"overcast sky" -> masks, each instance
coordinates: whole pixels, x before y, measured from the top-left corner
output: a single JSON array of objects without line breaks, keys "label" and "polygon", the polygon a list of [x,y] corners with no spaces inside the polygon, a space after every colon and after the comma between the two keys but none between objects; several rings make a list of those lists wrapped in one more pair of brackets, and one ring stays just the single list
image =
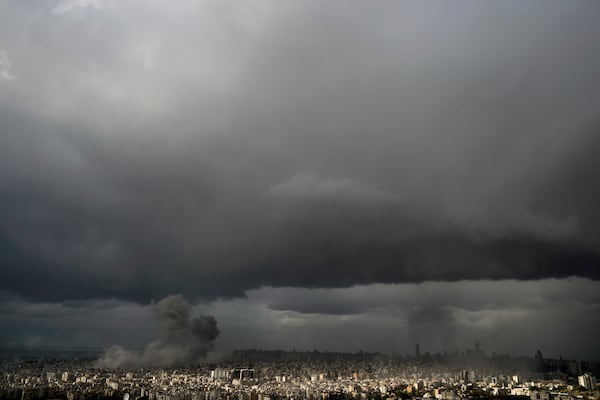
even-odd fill
[{"label": "overcast sky", "polygon": [[247,347],[411,352],[418,341],[424,351],[463,348],[478,340],[486,350],[530,354],[539,348],[547,355],[600,359],[600,161],[600,27],[599,1],[368,1],[94,0],[0,1],[0,326],[0,347],[142,346],[157,334],[149,304],[179,292],[195,305],[194,311],[215,315],[221,332],[216,349]]}]

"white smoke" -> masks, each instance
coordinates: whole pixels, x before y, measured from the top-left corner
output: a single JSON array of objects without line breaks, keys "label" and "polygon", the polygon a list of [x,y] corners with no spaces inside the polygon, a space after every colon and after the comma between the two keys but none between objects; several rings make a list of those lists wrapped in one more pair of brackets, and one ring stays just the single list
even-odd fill
[{"label": "white smoke", "polygon": [[1,49],[0,50],[0,78],[2,78],[8,80],[14,79],[14,78],[11,73],[11,63],[6,52]]}]

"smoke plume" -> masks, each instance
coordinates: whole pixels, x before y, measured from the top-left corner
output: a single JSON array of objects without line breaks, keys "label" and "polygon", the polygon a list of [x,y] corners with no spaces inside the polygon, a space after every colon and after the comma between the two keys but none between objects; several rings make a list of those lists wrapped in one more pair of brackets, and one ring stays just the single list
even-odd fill
[{"label": "smoke plume", "polygon": [[96,364],[97,367],[114,369],[124,367],[152,367],[180,365],[196,362],[205,357],[207,352],[212,348],[214,339],[218,336],[219,332],[216,319],[212,316],[208,315],[191,316],[191,305],[182,295],[178,294],[167,297],[152,306],[152,312],[159,325],[159,338],[147,345],[143,351],[128,350],[119,346],[112,346],[100,357]]}]

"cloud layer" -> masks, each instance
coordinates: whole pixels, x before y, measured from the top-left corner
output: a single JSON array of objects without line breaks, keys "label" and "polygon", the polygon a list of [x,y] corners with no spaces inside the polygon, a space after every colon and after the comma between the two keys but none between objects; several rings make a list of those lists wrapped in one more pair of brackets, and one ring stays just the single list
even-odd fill
[{"label": "cloud layer", "polygon": [[[19,77],[5,82],[0,97],[2,223],[0,227],[3,289],[41,299],[117,296],[148,301],[181,290],[194,297],[231,296],[261,285],[344,286],[358,283],[501,278],[532,279],[576,275],[598,279],[598,189],[593,184],[600,98],[595,90],[600,63],[596,50],[595,2],[572,4],[551,2],[537,9],[515,1],[498,6],[383,3],[366,10],[313,3],[243,5],[231,2],[187,2],[178,6],[132,0],[123,2],[70,1],[53,4],[5,2],[2,7],[2,44],[18,60],[10,65],[3,51],[2,75]],[[25,277],[39,275],[44,285],[34,285]],[[66,285],[58,294],[48,282]],[[30,25],[26,37],[18,33]]]},{"label": "cloud layer", "polygon": [[[156,0],[93,0],[32,2],[0,1],[0,289],[9,296],[52,307],[71,301],[120,301],[146,304],[177,292],[196,302],[241,297],[259,289],[272,296],[271,308],[306,315],[349,315],[348,321],[373,312],[366,292],[363,302],[338,302],[335,289],[312,301],[295,301],[293,290],[281,301],[276,288],[309,288],[353,288],[361,285],[433,282],[444,290],[464,284],[474,299],[494,291],[490,280],[542,280],[574,276],[600,280],[600,190],[597,182],[600,116],[599,2],[546,1],[542,6],[515,1],[492,4],[384,1],[367,5],[327,1],[278,2],[188,1],[172,4]],[[458,312],[440,298],[430,320],[467,320],[481,307]],[[485,294],[465,284],[463,280],[484,280]],[[421,314],[407,314],[401,318],[418,321]]]},{"label": "cloud layer", "polygon": [[[243,348],[250,348],[345,351],[354,352],[360,350],[413,355],[415,343],[419,343],[423,352],[461,351],[479,341],[488,355],[494,352],[531,356],[539,348],[547,356],[599,360],[600,354],[595,344],[600,333],[600,282],[585,279],[574,278],[531,281],[471,281],[406,284],[373,284],[334,289],[272,288],[268,287],[248,291],[245,298],[224,299],[196,306],[190,311],[190,315],[215,315],[221,333],[214,342],[214,350],[221,352]],[[68,348],[92,345],[99,349],[112,347],[101,361],[103,366],[136,365],[166,365],[172,363],[195,362],[202,353],[180,352],[190,341],[182,340],[173,345],[164,334],[165,324],[152,317],[155,306],[117,301],[66,302],[60,304],[34,303],[4,297],[0,304],[0,325],[7,327],[0,334],[0,341],[6,349],[27,349]],[[211,341],[200,340],[200,348],[209,350]],[[190,329],[181,330],[186,338]],[[184,358],[170,356],[183,353]]]}]

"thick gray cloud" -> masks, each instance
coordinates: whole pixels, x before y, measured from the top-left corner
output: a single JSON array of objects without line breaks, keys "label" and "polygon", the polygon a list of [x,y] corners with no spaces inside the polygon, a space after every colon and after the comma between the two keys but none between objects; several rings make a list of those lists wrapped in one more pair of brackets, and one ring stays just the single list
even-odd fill
[{"label": "thick gray cloud", "polygon": [[[536,309],[539,306],[521,296],[517,304],[503,304],[494,279],[510,279],[510,288],[521,281],[576,276],[590,278],[579,285],[594,285],[600,277],[600,191],[596,153],[600,149],[600,6],[595,0],[572,3],[184,1],[173,5],[157,0],[0,1],[0,290],[31,304],[48,304],[50,314],[76,302],[109,298],[146,304],[173,293],[183,293],[194,301],[249,295],[249,300],[221,300],[234,308],[235,302],[252,301],[252,295],[269,294],[260,307],[251,308],[268,319],[285,312],[291,324],[303,324],[306,347],[321,329],[407,323],[402,339],[381,339],[390,348],[431,333],[428,323],[441,323],[456,335],[471,337],[464,326],[499,327],[517,322],[521,306]],[[400,303],[407,312],[388,318],[377,311],[400,300],[364,292],[365,284],[427,282],[423,303]],[[592,294],[570,308],[557,301],[555,314],[547,307],[531,318],[558,318],[572,312],[572,321],[598,332],[585,316],[587,305],[598,304]],[[111,344],[89,332],[81,342]],[[438,295],[450,291],[465,304]],[[330,288],[308,293],[288,288]],[[58,332],[59,326],[46,323],[46,332]],[[314,339],[335,347],[336,339]],[[472,287],[466,280],[485,280]]]},{"label": "thick gray cloud", "polygon": [[534,310],[548,308],[557,304],[600,304],[600,293],[596,290],[599,282],[577,278],[569,279],[553,279],[529,282],[521,282],[512,280],[490,281],[426,282],[419,284],[378,284],[354,286],[350,288],[322,289],[290,288],[275,288],[267,287],[248,292],[247,296],[249,300],[267,304],[273,310],[289,310],[304,313],[314,313],[338,315],[346,315],[368,313],[382,307],[388,309],[396,309],[403,312],[408,308],[426,309],[443,307],[463,309],[469,311],[477,311],[481,309],[496,309],[520,307]]},{"label": "thick gray cloud", "polygon": [[[373,284],[334,289],[274,288],[267,287],[248,291],[245,298],[223,299],[194,307],[187,315],[214,315],[222,332],[216,339],[214,350],[219,353],[241,348],[251,348],[346,351],[355,352],[359,350],[414,354],[414,343],[419,343],[423,352],[464,350],[479,341],[485,351],[530,356],[539,348],[547,356],[598,360],[600,355],[595,344],[600,333],[600,314],[599,282],[586,279],[575,278],[532,281],[494,281],[429,282],[414,284]],[[77,345],[93,345],[99,348],[111,348],[104,360],[104,365],[117,366],[121,362],[131,365],[168,364],[179,360],[196,361],[198,353],[180,352],[190,340],[178,340],[174,346],[161,330],[160,322],[153,317],[153,305],[142,305],[120,301],[97,301],[54,303],[33,303],[4,296],[0,302],[0,323],[5,328],[0,334],[1,347],[32,350],[50,347],[61,348]],[[188,338],[191,330],[176,325],[174,331]],[[209,349],[204,344],[211,342],[200,341],[200,349]],[[167,318],[167,322],[180,319]]]},{"label": "thick gray cloud", "polygon": [[94,300],[75,302],[47,303],[32,302],[4,293],[0,298],[0,322],[4,328],[0,338],[0,353],[4,350],[39,350],[85,348],[100,349],[116,344],[129,347],[138,348],[158,335],[157,330],[148,307],[117,300]]}]

